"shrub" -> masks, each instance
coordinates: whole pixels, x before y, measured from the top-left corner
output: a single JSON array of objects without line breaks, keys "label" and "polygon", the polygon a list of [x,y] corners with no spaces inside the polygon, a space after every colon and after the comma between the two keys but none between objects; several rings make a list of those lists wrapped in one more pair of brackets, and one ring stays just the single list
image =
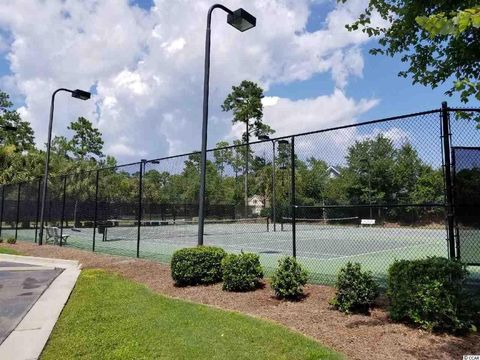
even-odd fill
[{"label": "shrub", "polygon": [[375,299],[378,295],[378,286],[373,277],[371,272],[367,271],[362,271],[360,264],[348,262],[345,267],[341,268],[338,274],[336,284],[335,283],[336,291],[335,297],[331,302],[334,307],[343,312],[359,312],[368,313]]},{"label": "shrub", "polygon": [[221,281],[222,277],[221,261],[225,257],[226,253],[223,249],[217,247],[203,246],[180,249],[173,254],[171,262],[171,275],[176,284],[180,286],[203,284],[211,284]]},{"label": "shrub", "polygon": [[222,261],[223,282],[223,289],[227,291],[248,291],[256,289],[259,285],[260,281],[263,277],[263,271],[258,254],[248,253],[242,253],[240,254],[230,254],[225,256]]},{"label": "shrub", "polygon": [[8,236],[6,240],[8,244],[15,244],[16,242],[16,241],[15,237],[11,236]]},{"label": "shrub", "polygon": [[303,296],[303,286],[307,283],[308,274],[296,260],[294,257],[285,257],[279,261],[279,265],[272,277],[271,281],[271,285],[274,290],[275,294],[278,298],[293,299],[297,299]]},{"label": "shrub", "polygon": [[465,265],[458,261],[439,257],[432,257],[424,259],[396,261],[388,270],[388,288],[387,293],[391,301],[390,318],[395,321],[404,321],[414,323],[425,329],[434,331],[461,332],[467,330],[473,326],[473,310],[468,301],[469,296],[465,294],[464,282],[468,273]]},{"label": "shrub", "polygon": [[0,238],[0,243],[3,243],[3,238]]}]

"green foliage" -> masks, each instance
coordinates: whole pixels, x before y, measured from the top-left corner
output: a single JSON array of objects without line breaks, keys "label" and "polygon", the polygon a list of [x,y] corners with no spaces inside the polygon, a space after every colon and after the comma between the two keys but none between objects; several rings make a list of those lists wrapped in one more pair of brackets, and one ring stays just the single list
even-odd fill
[{"label": "green foliage", "polygon": [[[34,146],[34,134],[33,130],[28,122],[22,120],[19,113],[15,110],[12,110],[13,103],[11,102],[8,94],[0,90],[0,146],[11,145],[15,147],[15,151],[20,153],[25,150],[31,150]],[[7,129],[6,126],[17,128],[14,130]]]},{"label": "green foliage", "polygon": [[3,238],[0,238],[0,243],[3,243],[4,239],[3,241]]},{"label": "green foliage", "polygon": [[448,14],[441,12],[433,14],[429,16],[418,16],[415,21],[424,29],[429,32],[432,39],[439,35],[453,35],[457,38],[460,37],[463,32],[470,28],[480,28],[480,6],[456,11],[452,11]]},{"label": "green foliage", "polygon": [[426,259],[397,261],[388,269],[388,288],[387,293],[391,301],[390,316],[392,320],[410,322],[428,330],[451,332],[459,332],[467,330],[473,325],[473,315],[471,305],[468,301],[469,297],[465,292],[464,285],[467,274],[466,266],[459,261],[436,257],[431,257]]},{"label": "green foliage", "polygon": [[[417,83],[434,88],[453,78],[453,86],[446,92],[449,96],[459,91],[462,102],[467,102],[473,96],[480,100],[480,87],[479,83],[480,71],[479,53],[480,43],[479,9],[477,0],[435,1],[413,0],[370,0],[368,5],[364,11],[354,23],[346,26],[350,31],[360,29],[370,37],[376,36],[381,47],[370,50],[372,54],[382,54],[390,56],[401,54],[401,61],[408,64],[408,68],[398,74],[404,77],[411,76],[414,84]],[[378,18],[373,22],[373,14],[380,16],[384,23],[379,25]],[[343,3],[349,0],[338,0]]]},{"label": "green foliage", "polygon": [[227,253],[222,249],[217,247],[199,246],[199,247],[179,249],[173,255],[171,261],[171,274],[173,279],[178,286],[205,284],[210,284],[222,281],[222,268],[221,264],[223,259]]},{"label": "green foliage", "polygon": [[96,156],[101,158],[105,155],[102,152],[104,143],[102,139],[102,134],[93,125],[90,121],[83,117],[79,117],[77,121],[73,122],[69,125],[68,129],[74,131],[74,135],[68,145],[75,158],[83,160]]},{"label": "green foliage", "polygon": [[335,285],[336,289],[336,293],[335,297],[332,301],[332,304],[339,310],[346,313],[355,312],[368,313],[375,300],[378,295],[378,286],[373,277],[371,272],[361,270],[361,264],[348,262],[345,267],[341,268],[338,274],[337,280]]},{"label": "green foliage", "polygon": [[271,285],[277,297],[287,299],[298,299],[303,296],[303,287],[306,283],[308,278],[308,273],[303,268],[300,263],[298,263],[296,259],[292,257],[285,257],[279,260],[278,266],[271,279]]},{"label": "green foliage", "polygon": [[224,148],[229,146],[229,143],[225,141],[221,141],[216,144],[216,148],[213,152],[213,153],[215,160],[215,164],[217,168],[217,169],[220,173],[220,177],[223,177],[224,172],[226,165],[231,164],[233,160],[233,150],[230,148],[224,149]]},{"label": "green foliage", "polygon": [[260,261],[259,255],[251,253],[242,253],[240,254],[229,254],[224,257],[222,261],[223,283],[223,289],[227,291],[247,291],[254,290],[258,287],[263,276],[263,270]]},{"label": "green foliage", "polygon": [[10,244],[15,244],[16,242],[16,241],[15,237],[11,236],[8,236],[6,240],[7,243]]}]

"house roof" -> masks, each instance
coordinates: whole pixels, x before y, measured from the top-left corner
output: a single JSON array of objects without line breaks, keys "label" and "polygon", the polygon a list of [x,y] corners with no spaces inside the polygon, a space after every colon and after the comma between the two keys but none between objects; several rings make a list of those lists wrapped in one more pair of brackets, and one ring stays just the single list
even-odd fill
[{"label": "house roof", "polygon": [[327,168],[327,172],[334,173],[336,175],[340,175],[340,171],[335,168],[336,167],[330,166]]}]

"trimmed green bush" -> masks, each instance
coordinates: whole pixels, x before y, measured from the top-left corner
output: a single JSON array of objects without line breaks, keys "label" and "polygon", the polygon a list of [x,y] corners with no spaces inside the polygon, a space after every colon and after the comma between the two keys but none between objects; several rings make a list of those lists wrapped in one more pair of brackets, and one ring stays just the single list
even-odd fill
[{"label": "trimmed green bush", "polygon": [[261,265],[259,256],[257,254],[249,253],[242,253],[240,254],[229,254],[224,257],[222,261],[223,283],[223,290],[230,291],[249,291],[254,290],[258,287],[263,276],[263,270]]},{"label": "trimmed green bush", "polygon": [[8,238],[7,236],[6,242],[9,244],[15,244],[16,242],[16,241],[15,237],[11,236],[9,236]]},{"label": "trimmed green bush", "polygon": [[474,314],[471,306],[468,302],[469,297],[465,292],[464,283],[468,273],[464,264],[458,261],[439,257],[430,257],[425,259],[396,261],[388,270],[388,288],[387,293],[391,301],[390,316],[391,320],[410,322],[430,331],[461,332],[472,328]]},{"label": "trimmed green bush", "polygon": [[226,256],[226,252],[222,249],[217,247],[203,246],[180,249],[173,254],[171,261],[171,275],[177,286],[181,286],[203,284],[210,284],[222,281],[222,272],[221,265],[222,259]]},{"label": "trimmed green bush", "polygon": [[303,296],[303,287],[306,283],[308,278],[308,274],[298,262],[292,257],[286,257],[279,260],[279,265],[272,277],[271,284],[276,296],[283,299],[297,299]]},{"label": "trimmed green bush", "polygon": [[346,313],[355,312],[368,313],[375,300],[378,295],[378,286],[373,277],[371,271],[362,271],[360,264],[348,262],[345,267],[341,268],[338,274],[335,286],[336,288],[336,293],[335,297],[331,302],[334,307],[339,310]]}]

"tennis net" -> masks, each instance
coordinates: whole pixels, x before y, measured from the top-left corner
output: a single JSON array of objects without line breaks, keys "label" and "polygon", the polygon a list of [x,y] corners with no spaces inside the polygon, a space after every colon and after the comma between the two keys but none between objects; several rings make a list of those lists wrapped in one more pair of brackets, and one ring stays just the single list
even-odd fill
[{"label": "tennis net", "polygon": [[[306,218],[295,218],[295,224],[299,230],[321,230],[351,227],[355,227],[359,225],[359,217],[344,217],[340,218],[331,218],[327,219],[323,218],[318,219]],[[294,219],[290,217],[283,217],[281,224],[281,231],[292,231],[292,224]]]}]

